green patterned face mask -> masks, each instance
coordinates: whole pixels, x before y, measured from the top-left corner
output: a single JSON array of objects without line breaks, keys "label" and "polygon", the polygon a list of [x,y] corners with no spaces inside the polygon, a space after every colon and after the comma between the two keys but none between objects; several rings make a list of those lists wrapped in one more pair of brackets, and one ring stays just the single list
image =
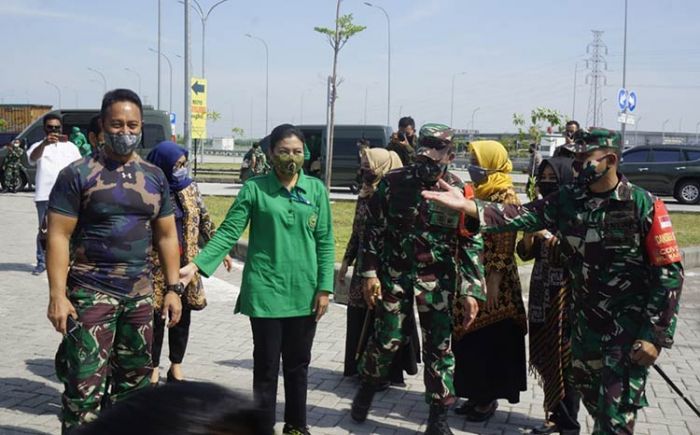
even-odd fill
[{"label": "green patterned face mask", "polygon": [[290,177],[294,175],[300,171],[303,165],[304,161],[304,156],[301,154],[296,154],[292,155],[286,154],[280,155],[272,155],[272,162],[273,166],[278,173],[284,176]]}]

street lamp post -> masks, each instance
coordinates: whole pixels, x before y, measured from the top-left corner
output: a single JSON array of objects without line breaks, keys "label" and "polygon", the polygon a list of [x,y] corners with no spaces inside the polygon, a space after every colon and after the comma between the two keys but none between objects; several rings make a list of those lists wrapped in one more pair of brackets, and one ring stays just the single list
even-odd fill
[{"label": "street lamp post", "polygon": [[87,67],[87,69],[97,74],[101,77],[103,85],[103,93],[106,93],[107,85],[106,78],[103,73],[93,68],[89,67]]},{"label": "street lamp post", "polygon": [[699,138],[699,134],[700,122],[699,120],[696,124],[695,129],[695,143],[696,145],[700,145]]},{"label": "street lamp post", "polygon": [[[205,46],[206,24],[208,18],[212,11],[218,6],[229,0],[221,0],[216,3],[210,7],[206,13],[197,0],[192,0],[191,7],[197,12],[200,17],[202,28],[202,57],[201,64],[202,78],[206,78],[205,71]],[[180,3],[184,3],[181,0]]]},{"label": "street lamp post", "polygon": [[269,108],[269,47],[266,41],[259,37],[253,35],[249,33],[245,34],[246,37],[260,41],[265,47],[266,61],[266,89],[265,120],[265,132],[268,133]]},{"label": "street lamp post", "polygon": [[369,2],[364,2],[365,5],[376,8],[380,10],[384,13],[387,23],[388,50],[387,59],[387,125],[391,125],[390,113],[391,97],[391,30],[390,19],[389,15],[385,9],[379,5],[375,5]]},{"label": "street lamp post", "polygon": [[54,83],[50,81],[46,80],[45,83],[55,88],[58,94],[58,107],[59,109],[62,108],[61,97],[61,91],[59,87]]},{"label": "street lamp post", "polygon": [[[626,90],[626,71],[627,49],[627,22],[628,0],[624,0],[624,31],[623,54],[623,65],[622,84],[622,88]],[[621,141],[624,149],[625,143],[626,123],[622,122],[621,125]],[[627,114],[627,106],[626,104],[623,110],[623,114]]]},{"label": "street lamp post", "polygon": [[670,122],[670,119],[667,119],[663,122],[662,127],[662,144],[666,143],[665,142],[665,131],[667,123]]},{"label": "street lamp post", "polygon": [[130,68],[126,67],[124,69],[136,75],[138,80],[138,93],[140,97],[141,95],[141,75],[136,71]]},{"label": "street lamp post", "polygon": [[475,116],[476,112],[480,110],[480,107],[476,107],[472,112],[471,119],[471,130],[474,131],[475,129]]},{"label": "street lamp post", "polygon": [[465,72],[460,72],[452,75],[451,88],[451,98],[450,119],[450,127],[454,128],[453,113],[454,115],[454,102],[455,84],[455,80],[458,75],[463,75],[467,73]]},{"label": "street lamp post", "polygon": [[172,104],[173,78],[172,65],[170,59],[164,53],[160,52],[160,53],[152,48],[149,48],[149,51],[151,51],[157,54],[160,54],[167,62],[169,69],[169,113],[172,113]]}]

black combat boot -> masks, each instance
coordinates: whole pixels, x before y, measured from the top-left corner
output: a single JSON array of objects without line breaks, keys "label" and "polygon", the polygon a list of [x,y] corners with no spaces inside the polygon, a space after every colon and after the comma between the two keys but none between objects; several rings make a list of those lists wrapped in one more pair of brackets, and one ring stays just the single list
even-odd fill
[{"label": "black combat boot", "polygon": [[445,405],[438,403],[434,403],[430,405],[430,409],[427,428],[424,435],[453,435],[453,433],[449,427],[447,420],[447,408]]},{"label": "black combat boot", "polygon": [[353,420],[360,423],[365,421],[372,403],[374,395],[377,390],[376,385],[366,382],[362,382],[360,387],[354,398],[351,409],[351,416]]}]

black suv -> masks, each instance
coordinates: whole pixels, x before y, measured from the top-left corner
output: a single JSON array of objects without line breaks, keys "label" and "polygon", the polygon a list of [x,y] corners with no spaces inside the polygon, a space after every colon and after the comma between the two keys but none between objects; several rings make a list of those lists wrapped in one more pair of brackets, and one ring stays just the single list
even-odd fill
[{"label": "black suv", "polygon": [[696,204],[700,202],[700,146],[680,145],[650,145],[635,147],[624,152],[622,158],[621,170],[631,182],[655,194],[675,197],[680,203],[689,204]]}]

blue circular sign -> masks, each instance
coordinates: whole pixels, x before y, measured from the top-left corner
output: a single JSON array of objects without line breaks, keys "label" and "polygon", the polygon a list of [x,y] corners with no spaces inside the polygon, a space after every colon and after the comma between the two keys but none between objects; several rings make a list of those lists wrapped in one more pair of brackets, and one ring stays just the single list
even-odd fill
[{"label": "blue circular sign", "polygon": [[636,92],[631,92],[629,93],[627,105],[629,111],[632,112],[636,108],[637,102],[637,97]]},{"label": "blue circular sign", "polygon": [[618,91],[617,101],[620,109],[620,110],[624,110],[627,106],[628,102],[628,94],[626,89],[622,88]]}]

